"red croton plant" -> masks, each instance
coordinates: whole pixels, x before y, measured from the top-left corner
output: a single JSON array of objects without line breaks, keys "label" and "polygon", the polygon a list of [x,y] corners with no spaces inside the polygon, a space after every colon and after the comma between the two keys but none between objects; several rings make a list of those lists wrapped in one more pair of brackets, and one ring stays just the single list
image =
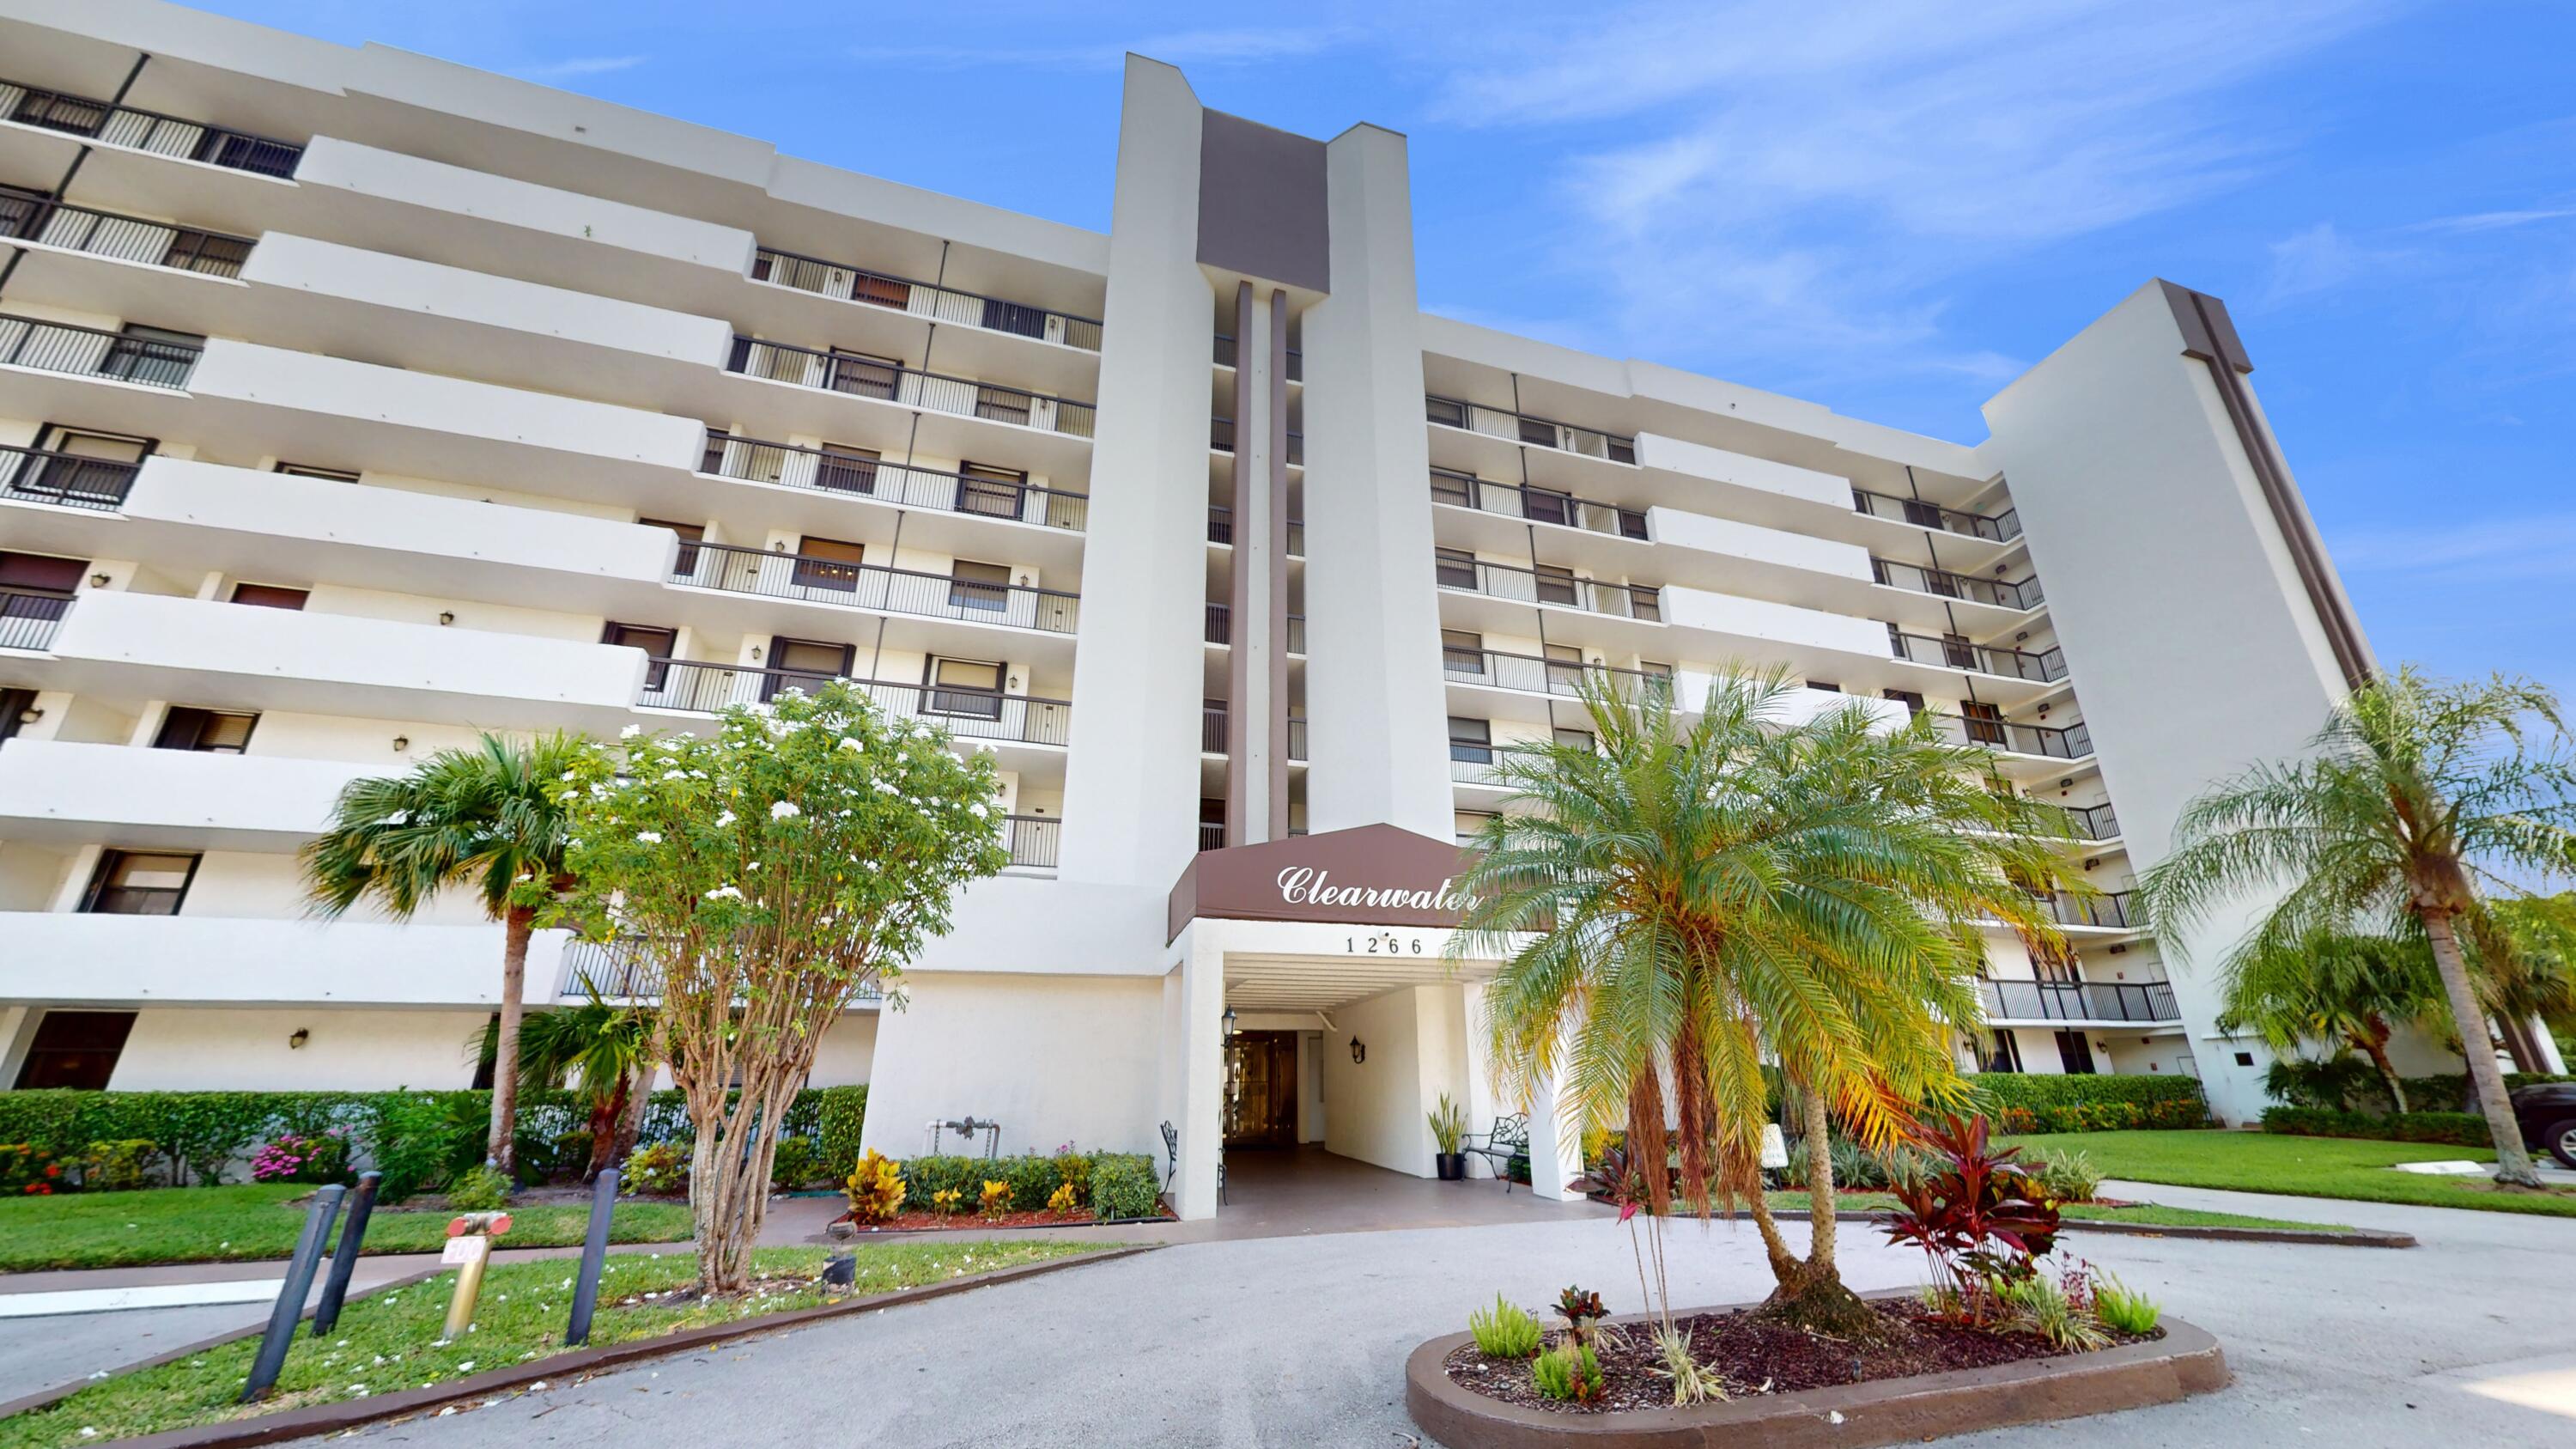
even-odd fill
[{"label": "red croton plant", "polygon": [[1931,1258],[1949,1306],[1971,1322],[1985,1323],[1994,1297],[1990,1283],[2029,1278],[2035,1271],[2033,1260],[2053,1252],[2060,1225],[2059,1210],[2032,1173],[2018,1162],[2019,1147],[1994,1150],[1985,1118],[1952,1115],[1939,1125],[1917,1125],[1914,1140],[1936,1160],[1932,1170],[1890,1185],[1901,1206],[1885,1228],[1892,1241],[1915,1243]]}]

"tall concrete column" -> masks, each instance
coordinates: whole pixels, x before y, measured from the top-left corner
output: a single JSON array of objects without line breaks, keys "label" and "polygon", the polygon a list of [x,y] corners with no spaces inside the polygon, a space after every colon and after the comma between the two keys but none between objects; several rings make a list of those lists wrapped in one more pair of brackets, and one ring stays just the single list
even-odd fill
[{"label": "tall concrete column", "polygon": [[1197,99],[1175,68],[1131,56],[1127,64],[1103,329],[1071,727],[1077,746],[1069,755],[1059,873],[1064,880],[1168,886],[1196,850],[1200,726],[1211,293],[1197,260],[1202,119]]},{"label": "tall concrete column", "polygon": [[1419,315],[1414,272],[1406,142],[1396,134],[1363,124],[1326,146],[1333,288],[1301,319],[1304,372],[1307,706],[1310,753],[1325,764],[1307,780],[1307,824],[1314,833],[1384,821],[1444,840],[1454,832],[1453,799],[1446,766],[1446,704],[1440,669]]}]

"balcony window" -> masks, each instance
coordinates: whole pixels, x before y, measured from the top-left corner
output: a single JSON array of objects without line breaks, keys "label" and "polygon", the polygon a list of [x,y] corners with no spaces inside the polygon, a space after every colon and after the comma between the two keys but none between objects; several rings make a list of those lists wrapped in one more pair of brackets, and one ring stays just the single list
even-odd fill
[{"label": "balcony window", "polygon": [[926,712],[941,715],[998,721],[1003,711],[1004,663],[932,657],[925,663],[925,682],[929,687]]},{"label": "balcony window", "polygon": [[29,90],[21,97],[10,119],[24,124],[84,136],[97,134],[111,111],[106,103],[57,93]]},{"label": "balcony window", "polygon": [[1477,480],[1474,475],[1436,467],[1430,470],[1430,489],[1434,502],[1463,507],[1476,507]]},{"label": "balcony window", "polygon": [[1622,508],[1617,510],[1617,531],[1621,537],[1637,540],[1648,540],[1649,534],[1646,513]]},{"label": "balcony window", "polygon": [[1984,1071],[2002,1073],[2018,1073],[2024,1070],[2014,1033],[2006,1029],[1993,1029],[1991,1049],[1982,1067]]},{"label": "balcony window", "polygon": [[1450,756],[1454,763],[1490,764],[1492,760],[1490,722],[1483,719],[1451,717],[1447,720]]},{"label": "balcony window", "polygon": [[1009,603],[1010,570],[1006,565],[956,560],[952,564],[948,601],[951,607],[996,612],[1004,611]]},{"label": "balcony window", "polygon": [[1592,731],[1567,727],[1555,727],[1552,732],[1553,742],[1558,745],[1591,751],[1597,748],[1596,737]]},{"label": "balcony window", "polygon": [[875,492],[881,454],[876,450],[828,442],[821,445],[816,467],[816,486],[824,490],[869,495]]},{"label": "balcony window", "polygon": [[1661,622],[1660,589],[1647,587],[1629,586],[1628,593],[1633,617],[1644,621]]},{"label": "balcony window", "polygon": [[2054,1034],[2060,1054],[2063,1072],[2070,1075],[2091,1075],[2097,1070],[2086,1032],[2060,1029]]},{"label": "balcony window", "polygon": [[1441,633],[1444,669],[1449,675],[1481,677],[1487,672],[1481,634],[1471,631],[1443,629]]},{"label": "balcony window", "polygon": [[1554,424],[1535,418],[1523,416],[1516,419],[1519,442],[1526,444],[1553,448],[1559,446],[1559,432]]},{"label": "balcony window", "polygon": [[605,626],[602,639],[604,645],[638,648],[649,658],[643,688],[649,692],[659,692],[665,688],[676,641],[676,631],[668,628],[627,624],[612,621]]},{"label": "balcony window", "polygon": [[1538,565],[1534,568],[1536,597],[1539,603],[1569,606],[1578,606],[1581,595],[1580,585],[1574,572],[1569,568],[1560,566]]},{"label": "balcony window", "polygon": [[136,1018],[135,1012],[51,1010],[43,1012],[13,1085],[17,1090],[54,1089],[104,1091],[108,1086]]},{"label": "balcony window", "polygon": [[1020,515],[1028,485],[1026,471],[999,468],[972,462],[960,464],[958,511],[986,516],[1017,519]]},{"label": "balcony window", "polygon": [[104,851],[81,909],[90,914],[177,915],[200,859],[196,854]]},{"label": "balcony window", "polygon": [[671,567],[673,577],[691,577],[696,573],[701,553],[695,545],[703,541],[705,528],[700,524],[640,517],[637,521],[640,526],[665,528],[676,534],[681,542]]},{"label": "balcony window", "polygon": [[804,536],[798,544],[791,579],[796,586],[855,593],[865,546],[856,542]]},{"label": "balcony window", "polygon": [[0,688],[0,743],[4,743],[15,736],[23,725],[30,722],[26,716],[34,707],[36,693],[33,689],[15,688]]},{"label": "balcony window", "polygon": [[1896,689],[1887,689],[1882,691],[1882,696],[1887,699],[1899,702],[1905,705],[1910,715],[1922,713],[1926,707],[1925,697],[1918,692]]},{"label": "balcony window", "polygon": [[1544,671],[1549,692],[1570,695],[1578,694],[1585,670],[1585,664],[1580,650],[1571,645],[1543,645]]},{"label": "balcony window", "polygon": [[828,354],[828,379],[826,385],[829,389],[862,396],[891,400],[896,399],[902,367],[900,360],[835,347]]},{"label": "balcony window", "polygon": [[1031,394],[1006,388],[978,385],[973,413],[976,417],[1025,425],[1031,422],[1033,399]]},{"label": "balcony window", "polygon": [[2000,747],[2006,744],[2006,734],[1999,707],[1991,703],[1963,699],[1960,706],[1964,733],[1971,743],[1989,747]]},{"label": "balcony window", "polygon": [[1477,569],[1474,554],[1468,550],[1442,547],[1435,549],[1436,582],[1443,587],[1471,590],[1477,589]]},{"label": "balcony window", "polygon": [[771,639],[768,671],[764,673],[760,699],[765,703],[790,686],[810,690],[834,679],[850,677],[856,647],[832,642],[792,639],[781,636]]},{"label": "balcony window", "polygon": [[1458,400],[1436,398],[1426,398],[1426,414],[1429,422],[1463,429],[1468,426],[1468,406]]},{"label": "balcony window", "polygon": [[1576,522],[1576,502],[1570,494],[1534,487],[1524,487],[1522,491],[1523,514],[1527,520],[1570,526]]},{"label": "balcony window", "polygon": [[1204,851],[1223,849],[1225,842],[1226,802],[1220,798],[1203,797],[1200,803],[1199,824],[1199,850]]},{"label": "balcony window", "polygon": [[205,343],[205,336],[127,323],[111,343],[98,368],[99,375],[170,388],[183,387]]},{"label": "balcony window", "polygon": [[260,716],[255,713],[224,712],[192,707],[173,707],[168,711],[155,738],[152,748],[242,755]]},{"label": "balcony window", "polygon": [[49,423],[40,429],[33,450],[49,456],[20,460],[11,471],[13,476],[0,477],[0,491],[37,499],[111,507],[122,500],[139,465],[157,447],[154,439],[65,427]]},{"label": "balcony window", "polygon": [[293,611],[304,610],[309,597],[309,590],[291,587],[250,583],[236,583],[230,595],[229,601],[236,604]]},{"label": "balcony window", "polygon": [[297,463],[280,460],[274,464],[272,471],[282,475],[345,483],[356,483],[362,480],[358,471],[337,469]]}]

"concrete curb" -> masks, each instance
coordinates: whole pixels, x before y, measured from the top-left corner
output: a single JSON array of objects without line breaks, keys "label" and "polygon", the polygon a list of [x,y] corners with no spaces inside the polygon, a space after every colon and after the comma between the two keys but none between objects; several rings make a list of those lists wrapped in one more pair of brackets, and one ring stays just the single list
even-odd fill
[{"label": "concrete curb", "polygon": [[[1462,1332],[1430,1340],[1411,1353],[1405,1367],[1407,1409],[1417,1426],[1451,1449],[1546,1449],[1571,1443],[1614,1449],[1856,1449],[2005,1426],[2051,1421],[2170,1402],[2225,1387],[2231,1376],[2217,1341],[2198,1327],[2167,1317],[2162,1339],[2083,1354],[2023,1360],[2003,1365],[1692,1406],[1606,1414],[1556,1413],[1493,1400],[1450,1381],[1444,1363],[1473,1336]],[[1676,1310],[1676,1314],[1722,1312],[1754,1305]]]},{"label": "concrete curb", "polygon": [[[1147,1244],[1089,1252],[896,1291],[748,1319],[735,1320],[641,1340],[572,1350],[438,1385],[108,1442],[140,1449],[228,1449],[329,1434],[547,1380],[562,1379],[834,1318],[934,1299],[981,1288],[1158,1250],[1161,1245]],[[160,1365],[259,1334],[264,1326],[207,1339],[119,1370],[117,1376]],[[0,1404],[0,1419],[55,1403],[97,1381],[85,1380]],[[390,1290],[438,1276],[439,1269],[383,1286]]]},{"label": "concrete curb", "polygon": [[[2115,1235],[2209,1241],[2302,1244],[2401,1249],[2420,1246],[2414,1235],[2398,1231],[2361,1229],[2348,1230],[2249,1227],[2220,1225],[2174,1225],[2095,1219],[2062,1218],[2059,1232],[2097,1232]],[[1885,1223],[1890,1215],[1881,1210],[1837,1213],[1836,1222]],[[1812,1217],[1806,1210],[1774,1210],[1774,1219],[1804,1222]]]}]

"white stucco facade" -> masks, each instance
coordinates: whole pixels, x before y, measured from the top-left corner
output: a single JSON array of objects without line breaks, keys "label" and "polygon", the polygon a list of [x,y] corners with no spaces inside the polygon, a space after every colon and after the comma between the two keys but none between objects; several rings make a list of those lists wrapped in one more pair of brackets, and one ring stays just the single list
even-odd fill
[{"label": "white stucco facade", "polygon": [[[826,1041],[816,1082],[870,1082],[869,1145],[908,1156],[946,1119],[1000,1120],[1006,1152],[1080,1145],[1172,1155],[1181,1211],[1213,1212],[1244,1071],[1225,1024],[1276,1034],[1296,1080],[1270,1133],[1402,1172],[1431,1172],[1428,1106],[1450,1094],[1476,1131],[1528,1110],[1540,1191],[1559,1191],[1580,1150],[1551,1101],[1500,1101],[1485,1065],[1479,971],[1425,969],[1421,925],[1180,911],[1176,883],[1210,849],[1312,838],[1320,864],[1372,826],[1443,844],[1507,804],[1485,771],[1493,750],[1580,726],[1576,678],[1674,676],[1687,698],[1727,664],[1779,665],[1804,684],[1798,714],[1857,700],[1884,719],[1930,709],[1995,756],[2011,787],[2076,810],[2093,903],[2060,902],[2071,955],[2045,964],[1994,932],[1985,1067],[2197,1075],[2230,1119],[2258,1110],[2261,1052],[2215,1034],[2210,980],[2137,926],[2126,896],[2194,789],[2247,760],[2292,752],[2347,686],[2350,640],[2249,393],[2192,338],[2197,295],[2150,283],[1994,398],[1983,441],[1922,438],[1737,384],[1555,346],[1420,312],[1405,138],[1366,124],[1319,142],[1204,109],[1177,69],[1130,60],[1109,233],[1092,233],[792,159],[759,142],[373,46],[346,49],[146,0],[0,1],[0,181],[87,225],[9,240],[0,303],[0,1087],[45,1081],[49,1018],[123,1034],[113,1087],[459,1085],[497,987],[498,929],[455,901],[412,923],[307,920],[292,862],[341,785],[495,730],[707,728],[720,707],[835,674],[994,753],[1007,781],[1012,870],[971,889],[894,1004],[857,1006]],[[585,949],[542,937],[528,976],[538,1006],[584,994]],[[30,121],[29,86],[78,100]]]}]

